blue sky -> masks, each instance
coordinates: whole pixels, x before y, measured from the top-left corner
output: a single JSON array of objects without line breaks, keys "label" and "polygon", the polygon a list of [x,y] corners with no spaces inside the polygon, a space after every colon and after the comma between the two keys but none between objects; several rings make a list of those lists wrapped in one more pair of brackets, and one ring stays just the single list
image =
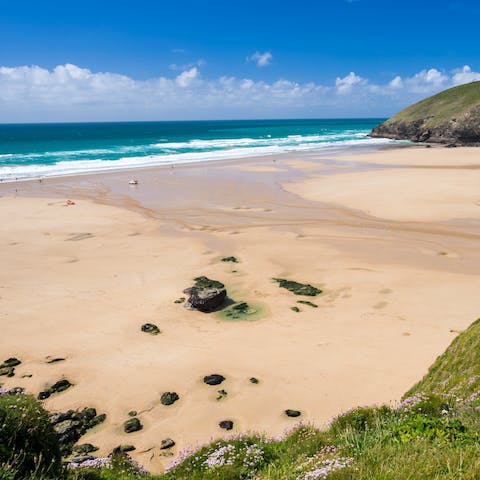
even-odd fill
[{"label": "blue sky", "polygon": [[150,0],[118,1],[21,1],[0,0],[0,121],[76,120],[283,117],[386,116],[418,99],[452,85],[479,78],[480,60],[478,33],[480,1],[303,0],[291,1],[156,1]]}]

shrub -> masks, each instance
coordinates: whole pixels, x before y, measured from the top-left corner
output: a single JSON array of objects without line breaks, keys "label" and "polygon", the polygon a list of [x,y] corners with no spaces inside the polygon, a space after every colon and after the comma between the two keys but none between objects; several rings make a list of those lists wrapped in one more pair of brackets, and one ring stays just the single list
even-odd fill
[{"label": "shrub", "polygon": [[393,414],[392,410],[386,406],[382,406],[380,407],[359,407],[348,411],[334,418],[330,425],[330,432],[334,434],[339,434],[348,430],[358,433],[363,432],[390,418]]},{"label": "shrub", "polygon": [[0,395],[0,463],[5,471],[15,471],[14,478],[26,478],[33,472],[49,477],[57,478],[61,468],[61,458],[57,436],[50,421],[48,414],[38,402],[32,396],[16,391],[2,391]]}]

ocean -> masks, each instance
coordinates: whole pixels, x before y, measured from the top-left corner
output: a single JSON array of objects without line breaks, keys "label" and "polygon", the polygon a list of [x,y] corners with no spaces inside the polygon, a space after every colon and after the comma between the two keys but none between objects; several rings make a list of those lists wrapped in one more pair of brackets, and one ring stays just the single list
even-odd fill
[{"label": "ocean", "polygon": [[97,123],[43,124],[0,124],[0,179],[4,181],[32,177],[43,177],[160,165],[181,164],[275,154],[287,152],[340,149],[357,145],[374,145],[390,143],[391,141],[366,137],[370,130],[384,119],[333,119],[309,120],[258,120]]}]

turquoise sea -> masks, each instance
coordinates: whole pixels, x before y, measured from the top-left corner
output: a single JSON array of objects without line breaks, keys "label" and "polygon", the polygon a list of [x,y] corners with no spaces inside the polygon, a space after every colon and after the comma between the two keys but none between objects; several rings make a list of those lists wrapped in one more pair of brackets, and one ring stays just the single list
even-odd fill
[{"label": "turquoise sea", "polygon": [[45,124],[0,124],[0,177],[2,181],[18,178],[50,176],[160,165],[180,164],[275,154],[287,152],[340,149],[357,145],[373,145],[390,143],[386,140],[368,138],[367,133],[384,119],[325,119],[321,120],[257,120],[107,123]]}]

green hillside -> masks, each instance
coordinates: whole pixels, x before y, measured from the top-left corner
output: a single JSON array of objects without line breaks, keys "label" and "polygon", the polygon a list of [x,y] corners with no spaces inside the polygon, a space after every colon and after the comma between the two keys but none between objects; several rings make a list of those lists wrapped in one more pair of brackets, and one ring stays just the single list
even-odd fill
[{"label": "green hillside", "polygon": [[406,108],[375,128],[370,135],[377,137],[381,137],[445,143],[456,142],[463,144],[480,143],[480,82],[477,81],[448,89]]},{"label": "green hillside", "polygon": [[440,356],[432,366],[426,376],[407,393],[407,395],[412,395],[420,392],[447,395],[453,395],[464,401],[477,395],[480,404],[480,319],[475,322],[464,332],[457,337],[448,348],[445,353]]}]

